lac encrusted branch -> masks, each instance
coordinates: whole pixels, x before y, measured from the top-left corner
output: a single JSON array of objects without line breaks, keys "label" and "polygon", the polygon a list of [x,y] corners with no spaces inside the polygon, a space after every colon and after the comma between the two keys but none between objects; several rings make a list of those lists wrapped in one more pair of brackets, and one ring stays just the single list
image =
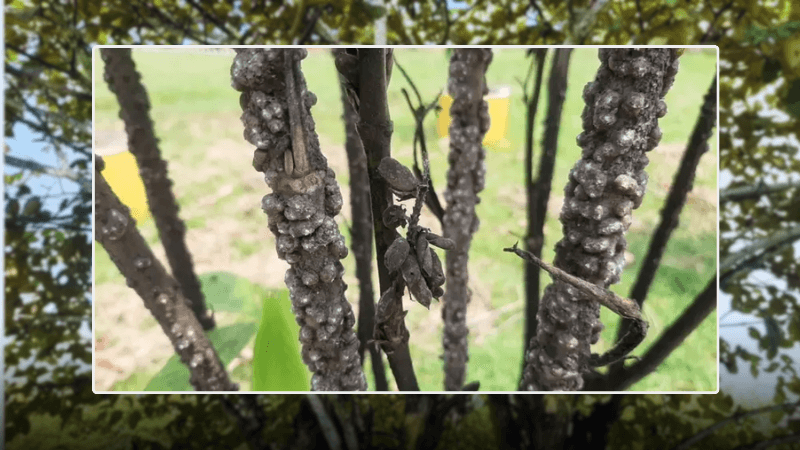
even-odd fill
[{"label": "lac encrusted branch", "polygon": [[359,342],[354,331],[355,316],[344,294],[347,287],[342,279],[343,267],[339,261],[349,253],[334,218],[341,211],[343,200],[335,176],[321,152],[310,109],[316,102],[316,96],[308,91],[298,63],[308,55],[306,49],[238,49],[231,70],[232,87],[242,92],[240,100],[245,139],[256,147],[253,163],[254,169],[264,173],[266,182],[273,191],[262,199],[262,208],[267,214],[269,227],[275,236],[278,256],[291,264],[285,278],[300,331],[303,360],[313,373],[311,390],[322,391],[365,390],[367,386],[358,355]]},{"label": "lac encrusted branch", "polygon": [[[662,136],[656,120],[666,114],[666,104],[663,99],[673,82],[678,69],[678,49],[599,49],[601,64],[595,79],[584,87],[583,96],[586,106],[582,114],[583,132],[578,135],[577,142],[584,152],[570,173],[560,219],[563,226],[563,238],[556,246],[555,266],[602,288],[618,282],[625,263],[624,252],[627,245],[624,234],[632,222],[632,211],[641,205],[648,179],[644,169],[649,161],[645,153],[656,148]],[[521,388],[527,390],[580,390],[583,386],[583,375],[598,359],[592,357],[590,346],[598,341],[603,326],[599,320],[599,303],[586,300],[582,294],[561,281],[556,281],[546,288],[537,316],[539,324],[536,337],[530,344]]]}]

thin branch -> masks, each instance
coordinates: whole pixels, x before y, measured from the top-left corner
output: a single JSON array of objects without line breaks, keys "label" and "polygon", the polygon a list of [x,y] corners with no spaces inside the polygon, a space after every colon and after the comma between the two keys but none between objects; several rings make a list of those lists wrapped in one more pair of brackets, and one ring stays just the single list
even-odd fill
[{"label": "thin branch", "polygon": [[[415,391],[419,390],[408,346],[408,332],[404,324],[402,304],[402,292],[404,284],[399,273],[390,274],[384,263],[386,251],[398,235],[395,230],[384,225],[381,219],[383,213],[393,202],[392,195],[387,182],[378,172],[378,167],[383,158],[391,156],[390,144],[391,128],[387,99],[386,58],[384,49],[363,48],[358,50],[360,87],[358,132],[362,139],[368,162],[373,220],[381,295],[376,316],[376,332],[380,326],[384,335],[388,334],[397,338],[398,342],[380,343],[386,353],[399,390],[404,391]],[[379,317],[383,309],[386,314],[391,314],[391,320],[380,322]],[[388,325],[393,325],[400,329],[389,329]]]},{"label": "thin branch", "polygon": [[440,7],[444,11],[445,23],[445,29],[441,40],[439,45],[446,45],[449,39],[449,36],[452,23],[450,19],[449,0],[438,0]]},{"label": "thin branch", "polygon": [[636,0],[635,2],[636,6],[638,23],[640,30],[640,34],[644,34],[644,28],[643,17],[640,0]]},{"label": "thin branch", "polygon": [[733,6],[734,2],[733,0],[728,3],[724,5],[717,11],[713,11],[713,6],[712,8],[713,16],[714,16],[706,31],[699,41],[699,44],[705,44],[714,35],[712,34],[715,30],[715,26],[716,22],[722,14]]},{"label": "thin branch", "polygon": [[722,259],[719,266],[720,288],[722,289],[732,277],[744,270],[752,267],[761,261],[776,250],[800,240],[800,226],[778,230],[770,236],[751,245],[743,249],[733,253]]},{"label": "thin branch", "polygon": [[718,326],[723,327],[734,327],[745,326],[762,325],[764,321],[752,321],[748,322],[742,322],[727,324],[721,324]]},{"label": "thin branch", "polygon": [[[162,12],[162,9],[149,2],[144,3],[140,2],[141,5],[152,15],[158,16],[159,20],[170,25],[171,27],[184,33],[184,38],[188,37],[204,45],[212,45],[212,43],[194,34],[190,29],[183,25],[176,22]],[[150,18],[145,16],[145,20]]]},{"label": "thin branch", "polygon": [[317,24],[323,13],[323,9],[319,7],[313,7],[309,18],[301,36],[297,41],[297,45],[302,45],[306,43],[311,36],[316,27]]},{"label": "thin branch", "polygon": [[640,359],[636,363],[622,369],[613,376],[609,375],[600,380],[587,381],[585,390],[590,391],[598,390],[607,391],[611,390],[617,391],[626,389],[656,369],[703,321],[716,307],[717,299],[716,276],[711,278],[706,288],[695,298],[691,304],[671,326],[665,330]]},{"label": "thin branch", "polygon": [[800,442],[800,433],[795,433],[789,435],[777,437],[750,444],[742,445],[733,450],[760,450],[774,446],[796,442]]},{"label": "thin branch", "polygon": [[316,417],[329,449],[334,450],[342,450],[341,439],[334,423],[327,411],[320,397],[316,394],[306,394],[306,397],[313,412]]},{"label": "thin branch", "polygon": [[535,10],[537,14],[536,18],[537,24],[541,23],[546,27],[544,31],[541,36],[542,39],[546,38],[548,34],[549,34],[553,31],[553,27],[549,20],[546,19],[541,9],[536,0],[529,0],[530,6]]},{"label": "thin branch", "polygon": [[14,45],[7,42],[5,42],[6,48],[26,57],[31,61],[35,62],[45,67],[65,74],[74,79],[80,83],[85,84],[89,83],[89,81],[80,71],[67,69],[47,61],[36,55],[33,55]]},{"label": "thin branch", "polygon": [[[422,98],[415,84],[399,62],[395,58],[394,64],[400,71],[404,78],[408,82],[415,94],[417,98],[418,104],[423,104]],[[409,99],[409,104],[411,104],[410,101]]]},{"label": "thin branch", "polygon": [[26,107],[26,111],[35,117],[40,123],[35,123],[22,117],[13,117],[12,120],[26,125],[32,129],[45,135],[39,142],[49,140],[66,146],[84,155],[88,155],[92,145],[81,145],[54,134],[54,130],[47,129],[47,120],[42,118],[42,114],[50,114],[50,113],[30,105],[23,99],[22,104]]},{"label": "thin branch", "polygon": [[701,431],[672,448],[672,450],[687,450],[712,434],[719,429],[733,422],[738,422],[746,418],[765,413],[783,409],[790,412],[800,407],[800,401],[797,402],[780,404],[776,405],[771,405],[747,411],[734,413],[731,417],[727,418],[716,423]]},{"label": "thin branch", "polygon": [[195,0],[187,0],[187,3],[193,8],[199,12],[204,18],[212,23],[228,36],[231,40],[235,40],[236,36],[233,32],[229,30],[225,23],[221,21],[216,17],[208,12],[203,6],[198,4]]},{"label": "thin branch", "polygon": [[439,220],[441,225],[444,217],[444,211],[433,184],[429,169],[426,170],[427,176],[419,169],[417,154],[417,144],[419,141],[421,151],[427,156],[427,149],[423,123],[425,118],[429,112],[437,108],[441,92],[429,103],[425,105],[417,88],[414,82],[400,64],[395,60],[395,64],[398,68],[406,81],[415,93],[418,100],[418,106],[414,106],[406,89],[401,90],[416,122],[413,151],[414,163],[413,170],[416,176],[421,182],[426,184],[425,191],[425,203],[429,209]]},{"label": "thin branch", "polygon": [[762,181],[755,184],[748,184],[738,187],[720,190],[720,203],[723,205],[728,202],[750,199],[756,199],[762,196],[769,195],[800,187],[800,179],[786,182],[771,184],[766,184]]},{"label": "thin branch", "polygon": [[[437,106],[441,92],[427,106],[422,104],[414,108],[407,91],[404,87],[401,90],[413,115],[416,123],[413,150],[415,164],[414,168],[416,173],[420,172],[417,162],[417,143],[419,146],[423,161],[423,170],[421,176],[417,175],[421,183],[421,187],[417,194],[418,201],[414,203],[414,208],[411,217],[411,223],[415,224],[418,222],[421,209],[423,203],[429,203],[428,200],[431,196],[435,197],[435,204],[439,203],[435,191],[431,193],[429,189],[433,187],[430,172],[429,161],[424,130],[424,120],[428,113]],[[406,78],[409,82],[413,86],[409,78]],[[425,198],[425,201],[419,201]]]},{"label": "thin branch", "polygon": [[86,179],[85,175],[78,171],[68,167],[68,164],[62,164],[62,166],[57,168],[43,165],[33,160],[22,159],[11,155],[5,155],[5,163],[8,165],[59,178],[65,178],[80,184],[83,189],[91,190],[91,181]]},{"label": "thin branch", "polygon": [[594,0],[588,9],[578,16],[573,14],[571,7],[572,1],[567,1],[570,8],[570,27],[571,33],[565,40],[564,44],[576,44],[583,45],[586,38],[591,35],[591,31],[595,24],[598,15],[603,8],[610,3],[609,0]]},{"label": "thin branch", "polygon": [[389,389],[380,351],[373,345],[366,345],[372,339],[375,320],[375,303],[372,276],[372,216],[370,204],[370,189],[366,154],[357,130],[358,114],[353,105],[348,99],[345,77],[340,75],[340,87],[346,136],[345,145],[350,175],[350,196],[352,223],[350,234],[351,238],[351,249],[356,261],[356,275],[359,285],[359,309],[357,321],[357,334],[360,342],[359,355],[363,365],[365,360],[364,355],[368,348],[377,391],[385,391]]},{"label": "thin branch", "polygon": [[[527,229],[524,248],[540,259],[544,242],[544,226],[554,171],[555,159],[558,146],[558,137],[566,92],[567,74],[571,53],[571,49],[556,49],[553,59],[548,85],[548,111],[542,140],[538,174],[535,183],[533,179],[533,148],[535,117],[537,113],[547,49],[536,49],[536,54],[538,63],[533,98],[527,101],[525,164],[525,185],[527,200]],[[525,265],[525,288],[526,292],[524,350],[536,335],[538,325],[537,312],[539,307],[540,275],[538,267],[534,265]],[[523,356],[523,370],[526,361]]]}]

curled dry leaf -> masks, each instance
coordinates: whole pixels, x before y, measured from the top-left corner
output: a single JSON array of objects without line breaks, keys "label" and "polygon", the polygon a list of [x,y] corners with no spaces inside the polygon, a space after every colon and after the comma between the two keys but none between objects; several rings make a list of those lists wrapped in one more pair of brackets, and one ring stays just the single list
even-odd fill
[{"label": "curled dry leaf", "polygon": [[455,248],[455,244],[453,240],[429,232],[425,234],[425,236],[429,243],[445,250],[452,250]]},{"label": "curled dry leaf", "polygon": [[406,214],[405,209],[402,205],[394,204],[388,207],[383,213],[382,216],[383,224],[387,227],[393,229],[397,228],[399,226],[405,227],[407,224],[407,218]]},{"label": "curled dry leaf", "polygon": [[409,198],[413,197],[418,186],[418,182],[412,171],[396,160],[390,157],[384,157],[381,161],[378,167],[379,174],[386,180],[394,194],[401,198]]},{"label": "curled dry leaf", "polygon": [[407,240],[402,237],[397,237],[386,251],[384,259],[385,266],[390,273],[394,272],[402,266],[410,252],[410,246]]}]

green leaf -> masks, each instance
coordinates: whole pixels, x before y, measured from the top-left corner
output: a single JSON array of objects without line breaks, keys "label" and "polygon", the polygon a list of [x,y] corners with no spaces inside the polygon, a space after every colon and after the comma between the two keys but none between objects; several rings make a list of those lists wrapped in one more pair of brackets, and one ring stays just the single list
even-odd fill
[{"label": "green leaf", "polygon": [[730,412],[733,406],[733,398],[730,396],[723,393],[718,394],[720,395],[711,396],[716,398],[717,407],[724,412]]},{"label": "green leaf", "polygon": [[790,381],[786,383],[786,387],[790,390],[789,391],[795,394],[800,394],[800,378],[795,378],[790,379]]},{"label": "green leaf", "polygon": [[199,276],[208,309],[215,311],[240,312],[252,317],[254,321],[259,317],[261,300],[268,295],[268,290],[240,276],[226,272],[210,272]]},{"label": "green leaf", "polygon": [[299,333],[299,327],[295,322],[291,307],[288,290],[274,291],[264,300],[262,318],[256,338],[254,349],[253,368],[253,390],[258,391],[308,391],[310,374],[302,361],[298,339]]},{"label": "green leaf", "polygon": [[[256,325],[252,323],[242,323],[215,329],[207,334],[222,361],[223,366],[227,366],[242,350],[256,331]],[[158,374],[153,377],[146,387],[144,391],[192,391],[193,387],[189,384],[190,374],[189,369],[180,360],[176,353],[168,361]]]},{"label": "green leaf", "polygon": [[387,14],[387,10],[384,6],[380,5],[374,5],[367,3],[369,2],[364,2],[361,6],[364,12],[368,15],[371,20],[375,20],[381,18]]}]

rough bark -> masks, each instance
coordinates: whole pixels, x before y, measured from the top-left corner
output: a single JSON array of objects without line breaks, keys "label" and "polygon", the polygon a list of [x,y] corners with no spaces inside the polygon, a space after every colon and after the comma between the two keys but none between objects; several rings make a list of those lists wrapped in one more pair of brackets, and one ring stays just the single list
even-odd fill
[{"label": "rough bark", "polygon": [[[665,249],[672,232],[678,225],[680,215],[689,193],[692,189],[697,167],[701,158],[709,149],[708,140],[712,135],[712,131],[716,121],[717,109],[716,105],[717,89],[716,75],[714,76],[710,87],[705,96],[701,111],[678,170],[673,181],[669,194],[661,213],[661,221],[654,233],[646,256],[643,261],[638,277],[631,291],[630,298],[636,301],[638,305],[642,306],[656,273]],[[627,333],[631,326],[631,322],[623,319],[618,329],[618,340]],[[624,365],[622,360],[611,367],[612,373]]]},{"label": "rough bark", "polygon": [[150,108],[149,98],[131,56],[131,49],[119,48],[104,48],[99,51],[105,64],[104,77],[110,89],[115,95],[120,106],[120,118],[124,121],[128,140],[128,148],[136,159],[145,189],[149,207],[153,215],[170,267],[172,274],[179,283],[183,293],[190,302],[191,307],[204,329],[208,330],[213,328],[215,324],[213,316],[208,313],[200,283],[194,271],[192,258],[185,241],[185,224],[179,217],[179,208],[172,192],[172,182],[168,177],[166,161],[162,159],[149,112]]},{"label": "rough bark", "polygon": [[123,205],[113,192],[101,173],[104,167],[103,159],[95,155],[95,238],[103,247],[120,272],[126,279],[127,285],[136,291],[170,340],[181,360],[191,371],[190,383],[199,391],[238,391],[238,386],[230,380],[219,357],[183,294],[177,281],[167,273],[164,267],[154,255],[144,239],[138,231],[127,207]]},{"label": "rough bark", "polygon": [[387,57],[385,49],[362,48],[358,50],[359,66],[358,107],[360,118],[357,127],[367,158],[370,185],[371,203],[381,297],[376,310],[376,334],[388,338],[379,343],[386,354],[399,391],[419,390],[408,346],[408,332],[404,322],[404,312],[402,308],[402,294],[404,283],[399,273],[390,274],[384,262],[386,251],[398,235],[394,228],[384,225],[382,220],[383,212],[394,203],[388,183],[377,170],[383,158],[391,156],[390,140],[393,127],[389,114],[386,90],[387,86],[386,71]]},{"label": "rough bark", "polygon": [[[624,251],[627,245],[624,235],[632,220],[632,211],[641,204],[646,189],[647,175],[643,169],[649,161],[645,153],[655,148],[662,137],[656,120],[666,114],[666,105],[663,98],[671,86],[678,68],[678,51],[673,49],[599,49],[601,65],[594,81],[587,84],[584,90],[583,132],[578,136],[577,143],[583,150],[582,157],[571,171],[560,218],[564,237],[556,246],[555,266],[603,288],[617,282],[624,266]],[[599,303],[589,301],[572,287],[557,280],[546,288],[537,316],[539,324],[536,339],[530,343],[521,389],[529,390],[580,390],[583,386],[583,373],[588,371],[591,355],[590,346],[598,341],[602,325],[599,320]]]},{"label": "rough bark", "polygon": [[374,291],[372,283],[372,217],[370,199],[369,179],[366,156],[357,128],[358,114],[352,102],[348,100],[347,90],[344,83],[340,83],[342,94],[343,114],[346,136],[345,144],[350,176],[350,196],[352,224],[351,235],[351,249],[355,258],[356,274],[359,284],[359,311],[357,323],[357,333],[359,340],[359,354],[363,367],[365,350],[369,349],[371,363],[377,391],[387,391],[388,387],[381,354],[377,347],[366,344],[373,337],[375,308]]},{"label": "rough bark", "polygon": [[450,145],[448,179],[445,197],[447,204],[443,220],[444,237],[453,241],[456,245],[446,256],[446,286],[442,311],[444,322],[443,344],[444,350],[445,390],[461,390],[465,379],[468,356],[467,341],[466,309],[470,299],[468,265],[468,255],[473,235],[478,230],[479,221],[474,208],[479,202],[478,194],[485,186],[485,151],[481,144],[490,124],[488,105],[482,98],[489,92],[484,76],[492,58],[491,49],[454,49],[450,62],[448,90],[453,99],[451,108]]},{"label": "rough bark", "polygon": [[312,372],[312,391],[366,390],[366,383],[358,353],[358,339],[354,330],[355,316],[344,294],[347,287],[342,279],[344,269],[340,261],[349,251],[334,219],[344,203],[335,176],[321,151],[309,108],[316,103],[316,96],[308,90],[298,63],[308,54],[304,49],[238,49],[231,70],[232,86],[242,92],[240,99],[245,140],[256,146],[253,163],[255,169],[264,173],[266,182],[273,191],[262,199],[262,206],[268,217],[269,228],[275,236],[278,255],[291,265],[285,277],[297,323],[301,326],[302,359]]}]

